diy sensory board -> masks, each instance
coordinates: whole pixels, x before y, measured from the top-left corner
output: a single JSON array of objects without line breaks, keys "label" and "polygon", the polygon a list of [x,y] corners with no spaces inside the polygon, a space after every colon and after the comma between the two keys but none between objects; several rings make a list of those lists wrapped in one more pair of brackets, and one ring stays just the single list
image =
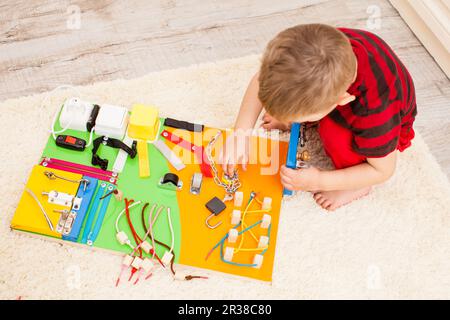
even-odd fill
[{"label": "diy sensory board", "polygon": [[[11,223],[11,228],[105,249],[121,252],[126,256],[122,268],[130,266],[135,272],[145,267],[130,262],[135,257],[152,259],[152,267],[147,266],[146,273],[163,265],[179,280],[190,280],[202,275],[201,269],[195,272],[194,277],[177,274],[170,262],[178,264],[213,270],[271,282],[282,195],[283,191],[278,174],[262,175],[260,170],[272,164],[249,164],[247,171],[239,171],[240,186],[237,191],[243,193],[243,203],[236,208],[234,200],[224,201],[226,209],[216,215],[207,209],[206,204],[215,197],[223,201],[226,193],[212,178],[205,175],[212,167],[206,156],[200,157],[187,149],[183,143],[194,145],[197,149],[202,146],[205,153],[209,142],[220,130],[206,127],[199,132],[166,126],[164,118],[158,118],[157,140],[161,141],[183,161],[185,167],[178,171],[152,143],[145,143],[137,148],[138,155],[132,158],[128,156],[122,171],[117,174],[112,172],[114,162],[120,151],[101,144],[97,153],[103,159],[109,160],[105,171],[92,164],[92,148],[88,147],[82,152],[57,146],[54,137],[50,136],[39,163],[33,169]],[[251,155],[257,153],[259,148],[266,148],[265,153],[268,159],[272,153],[280,158],[279,163],[284,163],[287,147],[286,142],[274,141],[261,137],[253,137]],[[54,196],[55,202],[50,202],[51,190],[62,194],[77,195],[83,201],[68,206],[57,202],[62,200]],[[175,174],[182,184],[181,188],[174,187],[164,188],[160,180],[168,173]],[[191,194],[190,187],[193,174],[204,172],[199,194]],[[88,141],[90,132],[68,129],[63,134]],[[64,234],[64,225],[58,226],[62,216],[67,221],[73,212],[77,213],[70,225],[70,234]],[[227,133],[223,131],[214,145],[215,157],[221,148]],[[272,198],[267,209],[262,211],[262,202],[265,197]],[[126,233],[129,243],[121,244],[119,234]],[[204,223],[210,214],[209,225],[221,224],[212,230]],[[139,157],[142,152],[148,153],[145,164]],[[55,129],[62,130],[60,124],[56,122]],[[216,164],[217,171],[222,175],[221,167]],[[153,242],[151,237],[145,235],[150,233],[158,243]],[[262,256],[264,260],[255,260],[256,255]],[[117,195],[111,194],[115,190],[121,190]],[[99,136],[94,132],[93,140]],[[180,144],[180,136],[184,142]]]}]

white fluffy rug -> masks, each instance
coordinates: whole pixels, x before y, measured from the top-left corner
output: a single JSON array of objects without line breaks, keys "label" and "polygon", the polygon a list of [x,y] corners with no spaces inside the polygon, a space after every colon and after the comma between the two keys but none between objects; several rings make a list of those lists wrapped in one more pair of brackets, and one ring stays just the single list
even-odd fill
[{"label": "white fluffy rug", "polygon": [[[161,298],[212,299],[321,298],[450,298],[450,185],[419,134],[414,141],[413,147],[401,154],[396,174],[389,182],[374,189],[369,196],[331,213],[321,210],[315,203],[310,194],[301,194],[283,205],[273,281],[269,284],[210,272],[210,279],[187,282],[174,282],[168,274],[158,271],[152,279],[134,286],[127,283],[115,288],[114,283],[119,271],[121,258],[109,253],[94,251],[67,244],[61,244],[10,231],[9,224],[32,166],[38,161],[48,136],[51,119],[59,103],[68,92],[55,94],[51,107],[39,108],[44,95],[39,95],[6,101],[0,104],[0,134],[2,138],[0,158],[0,222],[0,298],[14,299],[51,298],[61,299],[82,298],[156,299]],[[251,76],[258,69],[258,56],[243,58],[156,73],[135,80],[120,80],[79,88],[84,99],[128,106],[136,102],[160,106],[162,115],[223,127],[231,127],[238,110],[243,93]]]}]

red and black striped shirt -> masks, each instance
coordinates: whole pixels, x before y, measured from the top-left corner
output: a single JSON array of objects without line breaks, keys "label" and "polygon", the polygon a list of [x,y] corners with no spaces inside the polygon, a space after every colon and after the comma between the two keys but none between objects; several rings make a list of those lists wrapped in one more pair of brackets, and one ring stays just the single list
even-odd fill
[{"label": "red and black striped shirt", "polygon": [[344,106],[339,106],[328,115],[337,123],[353,132],[352,147],[356,153],[369,157],[383,157],[397,149],[401,151],[411,144],[409,137],[413,137],[412,125],[417,112],[413,80],[406,68],[392,50],[381,38],[367,31],[343,28],[339,28],[349,38],[358,62],[357,78],[347,92],[357,97],[354,102]]}]

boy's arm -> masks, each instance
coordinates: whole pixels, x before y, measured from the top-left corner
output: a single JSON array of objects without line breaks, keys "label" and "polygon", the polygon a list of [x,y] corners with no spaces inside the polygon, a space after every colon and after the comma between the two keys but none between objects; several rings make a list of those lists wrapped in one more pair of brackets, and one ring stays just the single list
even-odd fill
[{"label": "boy's arm", "polygon": [[256,122],[261,112],[263,107],[258,97],[259,87],[259,80],[258,82],[259,73],[256,73],[251,80],[243,98],[239,112],[235,123],[234,134],[228,138],[224,149],[220,157],[222,162],[222,168],[230,176],[234,173],[236,164],[241,163],[244,170],[246,169],[246,163],[248,159],[249,131],[254,128]]},{"label": "boy's arm", "polygon": [[364,163],[343,169],[324,171],[314,168],[294,170],[282,166],[281,175],[282,183],[287,188],[291,190],[318,191],[349,190],[362,188],[379,184],[389,179],[395,171],[397,155],[396,150],[383,158],[368,158],[366,163]]},{"label": "boy's arm", "polygon": [[241,105],[235,124],[235,129],[253,129],[258,118],[262,110],[262,105],[258,97],[259,87],[258,76],[259,78],[259,72],[252,77],[243,99]]}]

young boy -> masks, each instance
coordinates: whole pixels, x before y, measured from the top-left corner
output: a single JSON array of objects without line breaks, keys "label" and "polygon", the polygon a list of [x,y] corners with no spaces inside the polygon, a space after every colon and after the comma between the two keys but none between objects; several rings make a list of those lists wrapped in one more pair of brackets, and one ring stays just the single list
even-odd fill
[{"label": "young boy", "polygon": [[282,166],[281,171],[281,182],[286,189],[313,192],[315,201],[325,209],[332,210],[368,194],[372,186],[388,180],[395,171],[397,150],[402,151],[411,145],[414,134],[412,126],[417,112],[413,81],[405,67],[389,46],[377,36],[366,31],[332,27],[320,24],[298,25],[280,33],[270,42],[263,56],[261,68],[251,81],[244,97],[235,125],[235,135],[228,140],[222,158],[223,168],[229,175],[233,174],[236,164],[240,163],[245,171],[248,148],[235,148],[249,137],[239,132],[253,128],[259,115],[264,107],[263,128],[287,130],[292,122],[305,123],[319,121],[318,130],[325,150],[334,163],[335,170],[327,171],[316,168],[293,170]]}]

